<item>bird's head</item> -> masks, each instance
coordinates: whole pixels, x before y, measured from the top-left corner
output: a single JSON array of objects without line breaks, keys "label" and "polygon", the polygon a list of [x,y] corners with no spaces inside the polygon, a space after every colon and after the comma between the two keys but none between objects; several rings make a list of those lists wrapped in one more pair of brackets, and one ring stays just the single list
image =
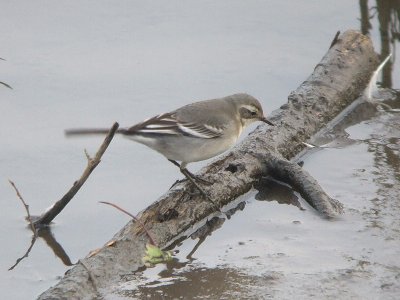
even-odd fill
[{"label": "bird's head", "polygon": [[245,94],[237,94],[240,95],[236,101],[237,108],[240,119],[244,127],[252,123],[257,121],[261,121],[273,126],[275,125],[264,117],[262,106],[259,101],[255,98],[249,95]]}]

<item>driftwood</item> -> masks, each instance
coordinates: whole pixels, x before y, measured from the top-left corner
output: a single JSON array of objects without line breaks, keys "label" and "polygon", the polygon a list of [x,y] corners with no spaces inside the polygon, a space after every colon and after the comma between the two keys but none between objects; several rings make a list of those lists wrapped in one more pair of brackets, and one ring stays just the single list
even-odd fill
[{"label": "driftwood", "polygon": [[[378,62],[370,39],[355,31],[348,31],[335,38],[330,48],[310,77],[288,96],[288,102],[272,114],[270,120],[276,124],[274,128],[261,125],[240,144],[231,151],[211,164],[202,169],[198,175],[214,184],[206,188],[211,198],[221,206],[227,204],[251,189],[254,183],[262,176],[271,176],[287,181],[307,195],[310,204],[328,217],[333,217],[342,210],[340,204],[328,196],[320,198],[320,186],[306,175],[304,180],[292,175],[303,171],[288,161],[304,148],[303,143],[322,128],[360,95],[366,86]],[[143,265],[142,259],[148,239],[142,232],[142,226],[130,221],[122,230],[113,237],[113,243],[108,243],[93,256],[84,258],[75,266],[67,272],[60,282],[39,296],[39,299],[93,299],[108,291],[120,281],[122,276],[133,272]],[[204,221],[213,211],[213,206],[199,194],[186,193],[190,186],[186,183],[178,183],[157,201],[140,214],[140,223],[145,224],[157,244],[162,248],[170,245],[192,228],[194,224]]]}]

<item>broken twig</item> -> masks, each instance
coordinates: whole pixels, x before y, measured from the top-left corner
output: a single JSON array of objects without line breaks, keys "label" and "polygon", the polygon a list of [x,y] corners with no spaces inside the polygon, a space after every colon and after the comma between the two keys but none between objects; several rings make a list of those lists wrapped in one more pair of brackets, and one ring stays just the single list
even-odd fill
[{"label": "broken twig", "polygon": [[31,217],[29,209],[29,205],[25,202],[17,187],[16,186],[13,181],[9,180],[9,182],[14,189],[16,193],[18,198],[20,199],[24,206],[27,214],[26,220],[27,219],[30,225],[30,227],[33,233],[31,243],[24,255],[17,259],[15,264],[8,269],[9,271],[14,269],[24,258],[28,257],[28,256],[36,241],[38,234]]},{"label": "broken twig", "polygon": [[0,84],[1,84],[5,86],[10,89],[11,89],[13,88],[9,85],[1,81],[0,80]]},{"label": "broken twig", "polygon": [[35,227],[45,226],[49,224],[64,208],[80,189],[92,172],[100,162],[102,156],[106,150],[115,134],[119,126],[119,125],[116,121],[108,133],[102,144],[96,154],[94,158],[90,158],[85,150],[85,154],[88,160],[88,164],[84,171],[79,180],[75,181],[73,185],[68,192],[38,219],[34,222]]},{"label": "broken twig", "polygon": [[[27,213],[27,219],[30,225],[33,235],[30,246],[22,257],[18,258],[16,262],[9,270],[14,269],[22,260],[28,256],[35,243],[38,236],[38,231],[49,224],[65,207],[76,194],[92,172],[100,162],[102,156],[108,147],[119,126],[117,122],[111,128],[99,149],[92,160],[86,150],[84,151],[88,161],[87,166],[84,171],[79,180],[75,182],[68,192],[48,210],[37,219],[33,221],[29,211],[29,205],[24,200],[13,181],[9,180],[17,195],[23,204]],[[70,259],[66,256],[65,264],[71,265]]]},{"label": "broken twig", "polygon": [[99,201],[99,203],[106,204],[114,207],[115,208],[128,215],[136,222],[142,226],[142,227],[149,239],[151,244],[157,246],[154,240],[149,232],[143,223],[141,223],[139,219],[135,216],[124,209],[115,204],[109,202],[103,201]]},{"label": "broken twig", "polygon": [[337,43],[339,39],[338,39],[340,34],[340,30],[339,32],[338,30],[334,37],[329,48],[330,49]]}]

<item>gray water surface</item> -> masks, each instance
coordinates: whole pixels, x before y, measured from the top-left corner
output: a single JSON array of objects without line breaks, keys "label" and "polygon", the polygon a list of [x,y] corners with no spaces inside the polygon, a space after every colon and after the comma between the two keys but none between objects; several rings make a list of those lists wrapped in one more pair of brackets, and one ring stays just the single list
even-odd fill
[{"label": "gray water surface", "polygon": [[[75,127],[111,126],[114,121],[126,126],[193,101],[224,96],[239,92],[246,92],[260,99],[266,111],[270,112],[286,102],[287,95],[306,79],[327,50],[337,30],[361,29],[359,1],[173,1],[16,1],[2,2],[0,12],[0,58],[0,80],[12,86],[13,90],[0,86],[0,172],[1,222],[0,289],[4,299],[32,299],[55,283],[69,268],[56,256],[43,239],[39,239],[27,259],[23,260],[13,271],[6,271],[29,246],[31,233],[24,220],[25,211],[6,179],[13,179],[34,214],[39,214],[61,197],[80,175],[86,164],[84,149],[93,154],[102,141],[102,137],[65,139],[64,129]],[[341,219],[332,223],[322,219],[311,209],[301,210],[297,206],[254,200],[258,191],[246,195],[248,204],[202,244],[193,255],[193,260],[185,258],[197,241],[186,240],[180,248],[178,266],[160,266],[143,272],[143,282],[128,281],[119,293],[110,293],[109,298],[153,296],[245,298],[308,298],[321,296],[338,298],[389,299],[399,295],[399,278],[398,193],[399,189],[398,160],[398,115],[381,113],[360,121],[346,129],[349,137],[358,141],[346,147],[314,152],[305,158],[305,167],[317,178],[328,193],[345,204],[347,213]],[[110,239],[129,219],[118,211],[97,203],[101,201],[113,202],[134,213],[139,212],[163,194],[180,175],[176,167],[146,147],[117,137],[85,185],[53,224],[52,233],[73,263]],[[375,13],[370,31],[378,52],[381,52],[378,18]],[[394,88],[399,88],[399,65],[397,59],[391,73]],[[162,280],[162,289],[144,283]],[[374,1],[368,1],[371,16],[376,10]],[[189,167],[193,172],[205,164],[199,163]],[[286,190],[281,198],[292,194]]]}]

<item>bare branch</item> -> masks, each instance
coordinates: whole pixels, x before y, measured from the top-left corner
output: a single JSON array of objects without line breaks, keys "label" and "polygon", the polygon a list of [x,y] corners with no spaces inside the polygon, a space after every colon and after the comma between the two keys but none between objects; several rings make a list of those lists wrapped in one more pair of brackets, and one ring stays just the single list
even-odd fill
[{"label": "bare branch", "polygon": [[90,159],[91,160],[93,159],[91,158],[89,153],[88,153],[87,149],[84,149],[84,152],[86,157],[89,163]]},{"label": "bare branch", "polygon": [[33,235],[30,246],[22,257],[18,258],[16,262],[9,270],[13,270],[22,260],[28,256],[35,243],[38,236],[38,229],[50,223],[64,208],[74,196],[85,182],[91,173],[96,167],[100,162],[102,156],[106,150],[117,130],[119,125],[116,121],[108,133],[105,139],[97,152],[94,158],[92,160],[85,149],[86,156],[88,160],[88,163],[86,168],[78,181],[76,181],[68,192],[58,201],[40,217],[37,220],[33,221],[29,211],[29,206],[24,200],[16,186],[13,181],[9,180],[9,182],[14,189],[18,197],[23,204],[27,213],[27,218],[26,218],[29,222]]},{"label": "bare branch", "polygon": [[340,36],[340,31],[337,31],[336,35],[335,33],[334,39],[333,39],[329,48],[331,48],[338,42],[339,34]]},{"label": "bare branch", "polygon": [[[0,84],[1,84],[7,87],[8,88],[12,89],[13,88],[9,85],[1,81],[0,80]],[[6,60],[0,57],[0,61],[1,60],[5,61]]]},{"label": "bare branch", "polygon": [[5,86],[10,89],[11,89],[13,88],[9,85],[1,81],[0,80],[0,84],[1,84]]},{"label": "bare branch", "polygon": [[20,199],[24,206],[27,214],[27,219],[30,224],[30,227],[33,233],[36,235],[36,229],[32,221],[32,220],[29,209],[29,205],[25,202],[18,189],[14,183],[14,182],[9,179],[10,180],[8,180],[11,185],[14,189],[16,193],[18,198]]},{"label": "bare branch", "polygon": [[116,121],[108,133],[102,144],[96,154],[92,160],[87,154],[88,160],[88,164],[84,171],[79,180],[75,181],[73,185],[68,192],[47,211],[34,223],[35,227],[46,226],[60,213],[79,190],[85,182],[92,172],[100,162],[102,156],[106,150],[115,134],[119,126],[119,125]]},{"label": "bare branch", "polygon": [[99,203],[106,204],[114,207],[115,208],[128,215],[136,222],[141,226],[148,237],[152,245],[156,245],[157,246],[149,231],[147,229],[143,223],[141,223],[139,219],[135,216],[124,209],[115,204],[109,202],[103,201],[99,201]]}]

